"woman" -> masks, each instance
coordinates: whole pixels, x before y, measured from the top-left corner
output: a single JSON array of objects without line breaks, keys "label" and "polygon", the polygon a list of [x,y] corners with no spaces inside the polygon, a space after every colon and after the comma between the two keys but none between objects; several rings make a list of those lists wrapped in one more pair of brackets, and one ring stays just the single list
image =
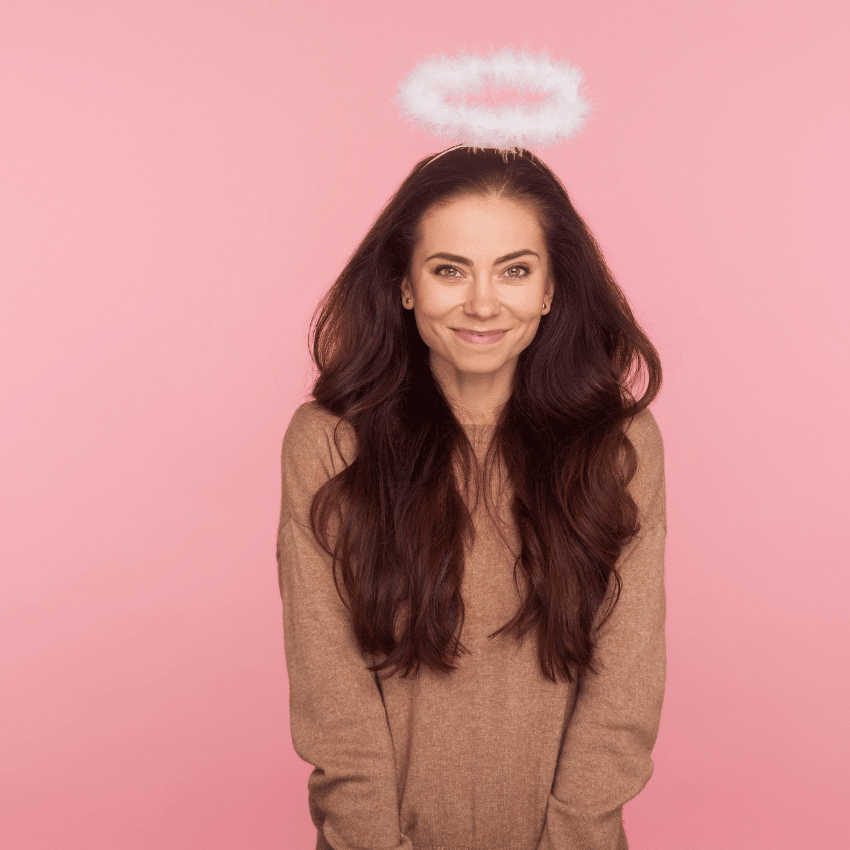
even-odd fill
[{"label": "woman", "polygon": [[[314,327],[313,354],[319,370],[311,401],[296,410],[282,444],[283,493],[278,545],[293,744],[299,756],[316,767],[308,780],[310,813],[318,831],[317,848],[409,850],[547,850],[627,848],[621,807],[644,787],[651,774],[665,681],[663,553],[666,527],[662,440],[648,405],[661,389],[661,364],[558,178],[531,153],[459,147],[418,163],[373,225],[323,302]],[[631,393],[642,376],[646,387],[638,399]]]}]

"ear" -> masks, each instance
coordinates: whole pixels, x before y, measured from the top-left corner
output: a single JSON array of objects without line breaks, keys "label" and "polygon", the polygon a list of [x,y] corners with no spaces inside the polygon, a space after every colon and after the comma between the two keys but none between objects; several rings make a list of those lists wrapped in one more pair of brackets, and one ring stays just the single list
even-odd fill
[{"label": "ear", "polygon": [[550,312],[552,301],[554,297],[554,285],[550,278],[544,290],[544,296],[543,300],[547,308],[541,312],[544,314]]},{"label": "ear", "polygon": [[413,295],[411,286],[406,275],[403,279],[400,287],[401,291],[401,298],[403,307],[412,310],[413,308]]}]

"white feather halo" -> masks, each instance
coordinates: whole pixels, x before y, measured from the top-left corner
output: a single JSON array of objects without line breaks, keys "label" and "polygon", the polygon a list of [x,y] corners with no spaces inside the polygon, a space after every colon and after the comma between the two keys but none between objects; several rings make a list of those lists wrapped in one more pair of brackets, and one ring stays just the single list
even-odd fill
[{"label": "white feather halo", "polygon": [[[565,62],[553,62],[545,51],[536,56],[528,51],[515,53],[509,48],[501,48],[483,56],[461,52],[454,57],[432,56],[421,61],[398,83],[399,91],[392,102],[406,119],[444,140],[456,139],[469,146],[508,149],[550,146],[567,140],[583,127],[593,107],[578,93],[583,77],[580,69]],[[526,103],[505,102],[495,107],[467,102],[470,97],[485,92],[489,86],[495,89],[509,88],[526,94]],[[537,104],[528,102],[528,94],[544,95]]]}]

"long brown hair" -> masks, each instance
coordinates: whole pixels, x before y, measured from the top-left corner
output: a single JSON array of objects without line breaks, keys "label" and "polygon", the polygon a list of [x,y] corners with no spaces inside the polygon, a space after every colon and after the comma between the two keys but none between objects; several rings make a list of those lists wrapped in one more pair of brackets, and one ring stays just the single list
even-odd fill
[{"label": "long brown hair", "polygon": [[[461,456],[468,470],[472,453],[469,439],[434,378],[412,312],[402,308],[400,285],[410,266],[420,220],[433,205],[466,195],[499,196],[522,202],[538,212],[557,293],[531,344],[519,355],[511,394],[494,427],[491,448],[499,457],[513,490],[511,509],[521,547],[513,569],[523,569],[528,590],[514,617],[489,638],[505,633],[520,641],[536,627],[540,668],[551,681],[597,671],[594,661],[595,631],[609,616],[621,593],[616,563],[622,547],[639,531],[638,509],[626,487],[636,471],[636,453],[623,428],[658,395],[662,381],[659,355],[637,322],[590,232],[555,174],[528,150],[507,157],[495,150],[462,147],[419,161],[389,201],[317,309],[311,328],[313,358],[319,371],[312,397],[354,432],[357,449],[355,460],[316,492],[310,514],[314,536],[333,558],[334,581],[340,565],[355,637],[363,654],[384,659],[368,667],[373,672],[415,674],[422,663],[443,675],[456,670],[455,658],[469,651],[459,642],[465,609],[461,595],[465,542],[474,536],[470,513],[456,482],[452,459]],[[636,399],[632,391],[645,380],[645,391]],[[394,632],[398,617],[403,624],[399,640]]]}]

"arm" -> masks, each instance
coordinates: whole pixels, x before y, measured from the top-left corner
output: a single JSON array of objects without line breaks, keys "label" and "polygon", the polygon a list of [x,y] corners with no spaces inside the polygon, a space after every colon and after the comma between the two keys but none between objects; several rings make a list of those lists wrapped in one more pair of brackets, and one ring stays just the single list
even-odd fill
[{"label": "arm", "polygon": [[538,850],[627,850],[628,846],[622,824],[622,806],[643,788],[653,772],[651,754],[658,732],[666,675],[665,625],[665,597],[663,569],[666,521],[663,445],[658,425],[648,409],[635,417],[628,434],[638,454],[638,469],[629,488],[639,507],[642,526],[639,535],[624,548],[617,563],[623,583],[619,602],[598,636],[597,656],[600,666],[600,675],[584,677],[580,682],[575,707],[567,728],[548,805],[544,830]]},{"label": "arm", "polygon": [[277,556],[283,608],[285,651],[290,691],[290,721],[293,746],[298,756],[315,767],[308,781],[310,814],[318,830],[317,850],[412,850],[411,840],[400,834],[394,751],[382,699],[373,674],[368,671],[350,628],[350,616],[334,586],[330,556],[319,547],[309,528],[309,510],[313,495],[321,484],[341,470],[345,464],[333,444],[334,418],[314,404],[298,408],[287,430],[282,449],[282,505],[278,531]]}]

